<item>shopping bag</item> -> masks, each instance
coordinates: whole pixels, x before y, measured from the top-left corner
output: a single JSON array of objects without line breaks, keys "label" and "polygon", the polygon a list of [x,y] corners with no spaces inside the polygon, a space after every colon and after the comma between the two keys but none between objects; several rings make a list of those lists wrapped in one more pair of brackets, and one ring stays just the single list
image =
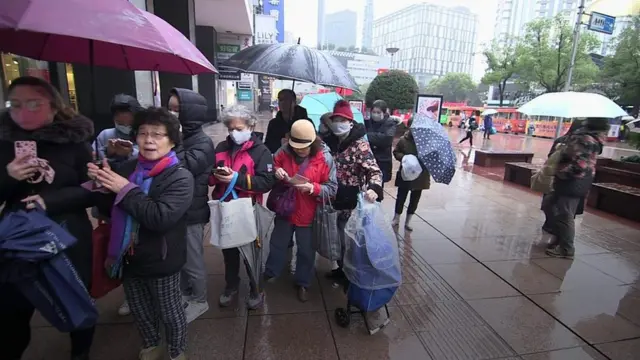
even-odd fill
[{"label": "shopping bag", "polygon": [[329,201],[323,197],[322,203],[317,206],[312,225],[312,247],[319,255],[331,261],[342,260],[341,245],[337,223],[338,217],[338,213]]},{"label": "shopping bag", "polygon": [[411,181],[415,180],[419,177],[423,170],[418,158],[414,155],[409,154],[402,157],[401,175],[404,181]]},{"label": "shopping bag", "polygon": [[[217,248],[225,249],[238,247],[252,242],[256,240],[258,235],[254,211],[253,202],[251,198],[238,198],[237,194],[234,189],[239,174],[235,173],[233,177],[221,199],[209,201],[210,212],[211,234],[210,243]],[[225,201],[229,196],[233,196],[231,201]]]},{"label": "shopping bag", "polygon": [[113,279],[109,276],[105,266],[105,261],[107,257],[107,252],[110,235],[110,225],[106,223],[101,223],[93,230],[92,239],[93,244],[92,271],[92,276],[90,292],[91,296],[95,299],[98,299],[104,296],[121,285],[121,279]]},{"label": "shopping bag", "polygon": [[291,215],[294,211],[295,207],[295,189],[289,185],[285,183],[278,183],[271,191],[267,199],[267,208],[272,211],[276,214],[283,217],[287,217]]}]

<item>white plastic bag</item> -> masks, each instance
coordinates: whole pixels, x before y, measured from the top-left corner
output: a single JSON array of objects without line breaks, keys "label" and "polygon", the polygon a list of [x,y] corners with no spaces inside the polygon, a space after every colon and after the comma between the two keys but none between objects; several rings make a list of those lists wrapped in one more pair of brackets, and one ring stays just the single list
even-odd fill
[{"label": "white plastic bag", "polygon": [[404,181],[411,181],[415,180],[419,177],[423,170],[418,158],[414,155],[408,154],[410,155],[403,155],[402,162],[401,175]]},{"label": "white plastic bag", "polygon": [[[223,249],[238,247],[252,242],[256,240],[258,236],[257,226],[255,218],[253,202],[251,198],[238,198],[234,188],[237,177],[237,172],[228,186],[227,190],[220,200],[213,200],[208,202],[210,209],[211,237],[210,242],[213,246]],[[233,200],[226,202],[224,201],[229,195],[233,196]]]}]

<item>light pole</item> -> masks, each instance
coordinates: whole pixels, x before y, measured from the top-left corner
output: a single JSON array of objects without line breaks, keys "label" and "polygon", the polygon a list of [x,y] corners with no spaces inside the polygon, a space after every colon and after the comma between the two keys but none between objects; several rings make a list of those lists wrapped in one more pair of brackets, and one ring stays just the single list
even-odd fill
[{"label": "light pole", "polygon": [[[581,27],[582,23],[582,18],[584,14],[585,6],[585,0],[581,0],[579,5],[577,17],[576,22],[574,28],[572,49],[570,61],[567,75],[567,79],[564,88],[564,92],[568,92],[570,90],[574,66],[577,53],[580,36]],[[563,119],[559,117],[556,132],[555,138],[560,137],[561,132]]]},{"label": "light pole", "polygon": [[390,64],[391,69],[393,69],[394,61],[394,56],[400,49],[396,47],[388,47],[390,48],[386,48],[387,54],[388,52],[391,56],[391,66]]}]

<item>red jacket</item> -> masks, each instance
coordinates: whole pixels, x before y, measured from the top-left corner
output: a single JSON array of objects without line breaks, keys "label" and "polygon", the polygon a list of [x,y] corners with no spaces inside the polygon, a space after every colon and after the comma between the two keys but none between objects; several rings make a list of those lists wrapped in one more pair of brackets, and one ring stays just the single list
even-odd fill
[{"label": "red jacket", "polygon": [[[324,198],[328,200],[334,197],[337,190],[336,169],[328,149],[327,147],[310,158],[307,168],[300,175],[308,179],[314,186],[314,191],[311,195],[296,191],[295,208],[294,214],[290,216],[289,220],[293,225],[301,227],[307,227],[311,225],[316,211],[317,206]],[[274,156],[274,163],[275,169],[281,168],[285,170],[289,176],[293,177],[297,174],[301,165],[296,163],[295,159],[295,155],[285,144]]]}]

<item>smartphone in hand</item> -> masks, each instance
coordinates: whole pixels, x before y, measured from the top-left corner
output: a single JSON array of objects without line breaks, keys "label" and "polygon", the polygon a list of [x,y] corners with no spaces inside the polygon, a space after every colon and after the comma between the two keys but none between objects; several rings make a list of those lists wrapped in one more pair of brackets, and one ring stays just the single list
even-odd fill
[{"label": "smartphone in hand", "polygon": [[231,173],[231,171],[226,167],[218,167],[214,169],[214,174],[225,175],[230,175]]},{"label": "smartphone in hand", "polygon": [[310,182],[309,179],[301,175],[297,174],[295,176],[290,178],[289,181],[290,184],[295,185],[299,185],[304,184]]},{"label": "smartphone in hand", "polygon": [[37,146],[35,141],[14,141],[14,146],[15,158],[22,157],[26,157],[28,163],[33,165],[37,165]]}]

